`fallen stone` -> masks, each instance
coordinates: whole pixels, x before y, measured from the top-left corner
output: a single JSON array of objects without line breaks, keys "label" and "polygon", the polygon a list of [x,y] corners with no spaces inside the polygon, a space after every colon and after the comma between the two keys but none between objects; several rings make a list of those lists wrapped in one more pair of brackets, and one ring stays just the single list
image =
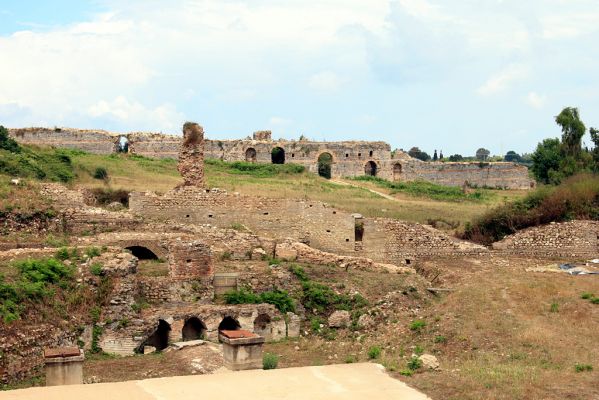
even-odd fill
[{"label": "fallen stone", "polygon": [[180,350],[184,348],[191,347],[195,347],[201,345],[202,345],[206,342],[202,340],[193,340],[191,341],[176,342],[171,345],[171,347],[175,350]]},{"label": "fallen stone", "polygon": [[343,310],[334,311],[331,315],[328,320],[328,326],[332,328],[345,328],[349,326],[351,322],[350,312]]},{"label": "fallen stone", "polygon": [[423,354],[418,357],[418,359],[422,362],[422,366],[424,369],[437,370],[439,369],[440,365],[436,357],[430,354]]}]

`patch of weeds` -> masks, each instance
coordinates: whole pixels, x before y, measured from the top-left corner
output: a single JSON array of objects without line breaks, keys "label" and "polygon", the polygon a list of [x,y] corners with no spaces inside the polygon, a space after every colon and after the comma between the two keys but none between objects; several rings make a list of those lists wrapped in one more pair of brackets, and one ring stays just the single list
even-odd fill
[{"label": "patch of weeds", "polygon": [[406,369],[399,371],[399,374],[403,376],[408,376],[408,377],[413,375],[414,373],[414,371],[410,369]]},{"label": "patch of weeds", "polygon": [[415,320],[409,325],[409,329],[416,332],[420,332],[425,326],[426,328],[426,322],[423,320]]},{"label": "patch of weeds", "polygon": [[588,300],[594,298],[594,294],[589,292],[585,292],[581,294],[581,299]]},{"label": "patch of weeds", "polygon": [[55,254],[55,258],[64,261],[70,258],[70,254],[68,248],[66,247],[62,247],[58,249]]},{"label": "patch of weeds", "polygon": [[422,361],[417,357],[412,357],[409,362],[408,360],[407,367],[407,368],[412,371],[415,371],[422,367]]},{"label": "patch of weeds", "polygon": [[589,372],[593,370],[593,366],[589,364],[581,364],[577,363],[576,365],[575,363],[575,371],[579,373],[582,372]]},{"label": "patch of weeds", "polygon": [[263,358],[263,369],[265,370],[276,369],[278,365],[278,357],[276,354],[268,353],[264,353]]},{"label": "patch of weeds", "polygon": [[90,271],[93,275],[98,276],[99,276],[102,274],[102,270],[103,266],[101,263],[95,262],[97,263],[93,263],[90,267]]},{"label": "patch of weeds", "polygon": [[446,343],[447,340],[445,336],[439,335],[434,338],[434,343]]},{"label": "patch of weeds", "polygon": [[94,246],[86,248],[85,253],[89,259],[90,258],[96,257],[102,254],[100,248]]},{"label": "patch of weeds", "polygon": [[382,351],[380,346],[374,345],[376,346],[371,346],[368,351],[368,355],[369,359],[377,359],[380,357],[381,351]]},{"label": "patch of weeds", "polygon": [[323,320],[319,317],[312,317],[310,321],[310,325],[312,332],[317,333],[319,333],[321,330],[321,325],[323,325]]},{"label": "patch of weeds", "polygon": [[392,360],[386,360],[382,363],[386,370],[391,372],[395,372],[398,368],[397,362],[396,362]]},{"label": "patch of weeds", "polygon": [[354,355],[347,355],[345,359],[345,363],[356,363],[357,361],[357,357]]},{"label": "patch of weeds", "polygon": [[414,353],[417,355],[422,355],[424,352],[424,348],[419,345],[416,345],[414,349]]},{"label": "patch of weeds", "polygon": [[590,302],[593,304],[599,304],[599,297],[595,297],[591,299]]},{"label": "patch of weeds", "polygon": [[555,301],[551,303],[550,308],[550,312],[555,313],[559,312],[559,304]]},{"label": "patch of weeds", "polygon": [[226,251],[221,254],[220,258],[222,261],[231,260],[232,258],[232,253],[228,251]]}]

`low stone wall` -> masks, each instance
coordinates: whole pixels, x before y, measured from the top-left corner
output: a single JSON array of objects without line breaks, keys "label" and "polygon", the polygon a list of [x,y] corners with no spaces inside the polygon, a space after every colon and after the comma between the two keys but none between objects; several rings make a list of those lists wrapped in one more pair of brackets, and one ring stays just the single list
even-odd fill
[{"label": "low stone wall", "polygon": [[523,255],[548,258],[559,257],[584,258],[597,258],[599,254],[599,221],[569,221],[571,222],[556,223],[525,229],[507,237],[499,242],[493,243],[492,248],[498,252],[509,255]]},{"label": "low stone wall", "polygon": [[85,130],[65,128],[45,128],[34,127],[30,128],[9,129],[9,135],[20,143],[43,146],[49,146],[63,148],[77,149],[96,154],[110,154],[116,152],[120,135],[100,130]]}]

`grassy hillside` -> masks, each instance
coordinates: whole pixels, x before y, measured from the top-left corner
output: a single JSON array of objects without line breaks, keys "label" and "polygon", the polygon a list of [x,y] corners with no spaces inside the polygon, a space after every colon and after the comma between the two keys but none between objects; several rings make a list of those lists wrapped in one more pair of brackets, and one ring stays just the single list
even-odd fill
[{"label": "grassy hillside", "polygon": [[[465,222],[482,215],[488,210],[508,199],[522,196],[521,192],[480,190],[468,195],[462,194],[460,190],[427,183],[403,183],[399,186],[379,179],[363,181],[352,180],[350,185],[341,185],[304,171],[304,167],[293,164],[278,165],[268,164],[253,164],[242,162],[223,162],[219,160],[206,160],[206,178],[208,186],[222,188],[232,192],[271,197],[299,198],[322,201],[350,212],[357,212],[370,217],[387,217],[424,223],[432,223],[441,228],[454,229],[464,226]],[[54,150],[23,147],[25,153],[53,161],[37,163],[44,173],[37,173],[32,167],[16,168],[21,164],[13,160],[23,155],[9,155],[6,159],[12,161],[6,165],[18,166],[1,170],[6,182],[8,176],[19,176],[65,182],[74,186],[131,191],[150,191],[164,193],[182,182],[176,167],[177,161],[170,159],[150,159],[145,157],[125,154],[101,155],[90,154],[75,150]],[[392,198],[385,198],[376,192],[391,194]]]}]

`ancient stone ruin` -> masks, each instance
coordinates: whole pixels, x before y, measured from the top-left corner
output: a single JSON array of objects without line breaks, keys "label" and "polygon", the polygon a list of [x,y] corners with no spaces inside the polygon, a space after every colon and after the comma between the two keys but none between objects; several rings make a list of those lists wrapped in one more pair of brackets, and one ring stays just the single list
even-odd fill
[{"label": "ancient stone ruin", "polygon": [[183,186],[204,187],[204,132],[202,127],[196,123],[188,122],[183,125],[183,139],[180,146],[178,169],[184,181]]}]

